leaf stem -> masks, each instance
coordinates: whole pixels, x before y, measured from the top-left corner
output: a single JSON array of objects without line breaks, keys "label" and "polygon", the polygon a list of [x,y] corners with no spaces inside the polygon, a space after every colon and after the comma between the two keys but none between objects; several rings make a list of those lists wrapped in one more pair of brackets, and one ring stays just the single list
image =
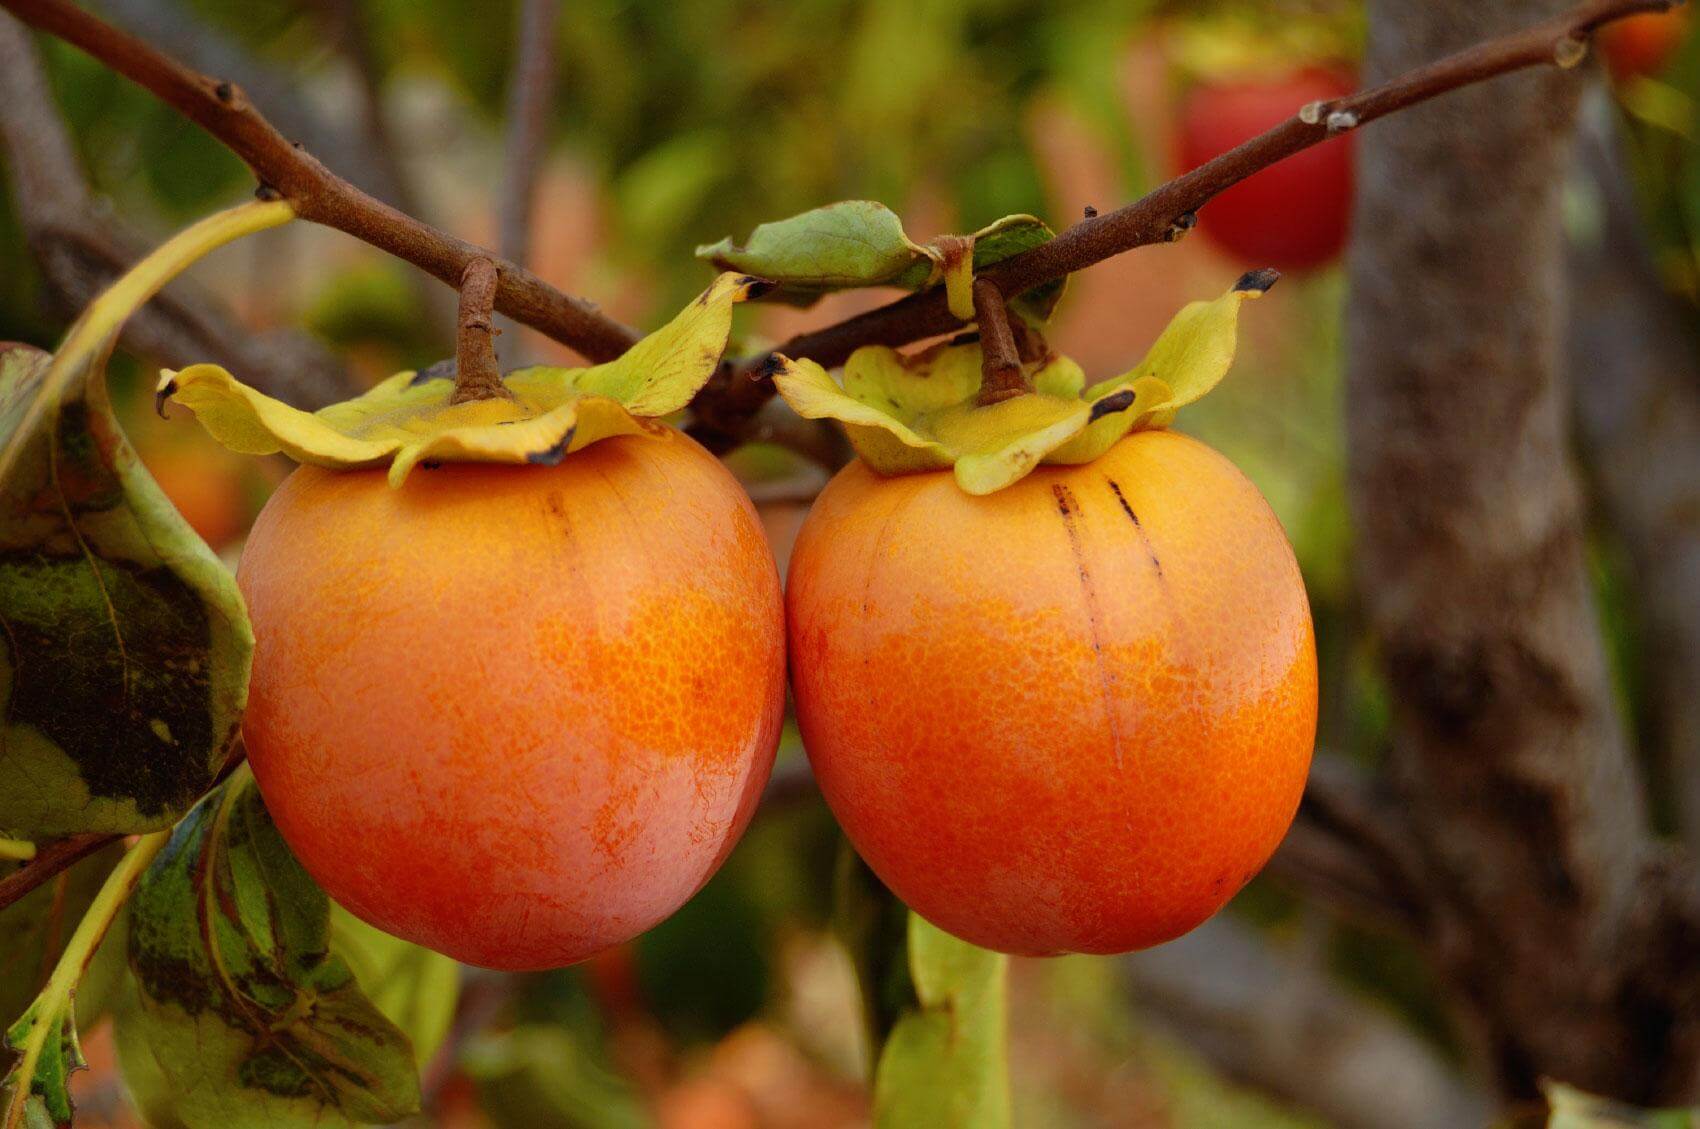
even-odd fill
[{"label": "leaf stem", "polygon": [[[25,1123],[28,1100],[33,1092],[33,1077],[49,1038],[59,1035],[73,1000],[76,987],[110,927],[147,868],[169,840],[171,831],[164,830],[141,837],[113,870],[80,921],[41,993],[20,1023],[28,1026],[22,1045],[13,1044],[21,1055],[9,1078],[12,1082],[1,1124],[5,1129],[20,1129]],[[16,1026],[7,1037],[15,1038]]]},{"label": "leaf stem", "polygon": [[19,420],[11,426],[7,443],[0,450],[0,481],[7,481],[26,443],[18,438],[33,435],[47,413],[55,410],[70,383],[86,372],[91,356],[109,348],[125,321],[182,271],[214,250],[238,238],[286,223],[296,217],[292,207],[283,201],[253,201],[213,214],[181,231],[144,257],[89,305],[67,331],[40,386]]},{"label": "leaf stem", "polygon": [[973,305],[979,331],[982,356],[982,382],[978,397],[980,406],[988,406],[1033,391],[1031,383],[1025,376],[1009,321],[1004,299],[996,284],[986,278],[975,278],[972,289]]},{"label": "leaf stem", "polygon": [[477,400],[499,398],[514,399],[512,392],[502,383],[494,343],[493,305],[498,286],[499,271],[495,262],[488,258],[478,258],[469,263],[461,278],[457,336],[455,388],[449,403],[459,404]]}]

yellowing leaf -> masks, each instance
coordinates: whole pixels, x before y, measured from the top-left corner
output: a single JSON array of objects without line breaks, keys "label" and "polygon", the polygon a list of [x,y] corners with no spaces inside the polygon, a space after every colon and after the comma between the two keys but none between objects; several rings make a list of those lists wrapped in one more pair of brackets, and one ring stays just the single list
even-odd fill
[{"label": "yellowing leaf", "polygon": [[969,494],[986,495],[1018,481],[1040,464],[1080,464],[1098,458],[1130,431],[1170,425],[1178,409],[1199,399],[1219,383],[1233,362],[1240,304],[1265,292],[1278,276],[1267,270],[1246,275],[1223,298],[1192,303],[1180,311],[1135,370],[1087,388],[1080,366],[1066,357],[1050,356],[1028,373],[1035,391],[990,405],[979,405],[982,353],[978,343],[935,346],[908,357],[883,345],[860,348],[846,361],[841,386],[815,362],[778,359],[773,379],[782,397],[804,418],[839,420],[859,457],[878,473],[893,475],[953,467],[958,484]]},{"label": "yellowing leaf", "polygon": [[752,277],[725,274],[668,324],[610,363],[578,369],[539,366],[509,373],[503,381],[515,397],[451,404],[453,382],[435,371],[396,374],[355,399],[312,412],[301,411],[246,386],[218,365],[199,365],[162,375],[158,394],[188,406],[213,436],[237,452],[260,455],[283,452],[300,462],[338,469],[389,465],[391,484],[399,485],[420,461],[447,461],[555,464],[572,452],[615,435],[656,433],[658,418],[683,409],[716,370],[730,334],[731,308],[764,286]]},{"label": "yellowing leaf", "polygon": [[202,220],[151,252],[86,308],[52,358],[21,346],[0,349],[0,610],[8,643],[0,662],[0,827],[34,839],[94,831],[129,834],[168,827],[211,785],[228,754],[246,699],[253,635],[232,575],[165,498],[122,434],[105,389],[105,364],[124,321],[185,267],[231,240],[290,221],[294,213],[284,201],[248,203]]}]

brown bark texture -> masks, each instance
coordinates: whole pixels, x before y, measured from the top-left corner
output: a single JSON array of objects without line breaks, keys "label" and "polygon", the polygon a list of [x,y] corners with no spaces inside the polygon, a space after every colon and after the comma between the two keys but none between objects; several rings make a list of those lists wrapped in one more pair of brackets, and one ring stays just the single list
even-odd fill
[{"label": "brown bark texture", "polygon": [[[1506,1098],[1530,1097],[1543,1076],[1645,1104],[1693,1097],[1696,1001],[1686,884],[1650,837],[1637,768],[1613,695],[1591,590],[1562,363],[1568,310],[1562,202],[1580,85],[1560,70],[1503,77],[1412,110],[1362,135],[1347,331],[1349,474],[1363,601],[1396,702],[1389,770],[1422,856],[1430,906],[1425,942]],[[1371,0],[1370,78],[1563,9],[1558,0]]]}]

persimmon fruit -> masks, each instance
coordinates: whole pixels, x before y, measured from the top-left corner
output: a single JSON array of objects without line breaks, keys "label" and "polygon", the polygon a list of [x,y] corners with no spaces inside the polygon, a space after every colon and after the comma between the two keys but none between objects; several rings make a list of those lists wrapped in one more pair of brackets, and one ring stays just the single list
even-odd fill
[{"label": "persimmon fruit", "polygon": [[185,446],[166,446],[146,453],[144,463],[166,496],[202,540],[215,549],[228,545],[241,534],[249,514],[241,480],[242,462],[214,447],[211,454]]},{"label": "persimmon fruit", "polygon": [[1009,487],[979,498],[962,492],[948,471],[882,478],[858,460],[841,471],[819,497],[797,541],[789,571],[787,602],[793,693],[804,742],[824,795],[854,846],[883,881],[922,917],[976,945],[1018,954],[1126,952],[1177,937],[1215,913],[1267,860],[1295,815],[1309,766],[1316,724],[1317,670],[1308,602],[1291,548],[1261,494],[1225,458],[1196,440],[1165,430],[1135,432],[1086,466],[1043,466]]},{"label": "persimmon fruit", "polygon": [[1635,77],[1651,77],[1661,72],[1680,46],[1688,30],[1689,9],[1678,8],[1663,12],[1644,13],[1607,23],[1595,35],[1609,70],[1616,81],[1623,82]]},{"label": "persimmon fruit", "polygon": [[711,877],[745,828],[771,768],[784,710],[783,596],[754,508],[727,469],[689,438],[667,428],[660,437],[617,437],[588,446],[554,467],[454,463],[418,469],[396,490],[381,469],[338,471],[302,466],[281,485],[255,523],[238,570],[257,638],[245,731],[248,756],[274,821],[302,863],[332,897],[372,925],[472,964],[509,970],[566,966],[627,940],[669,916]]},{"label": "persimmon fruit", "polygon": [[[1253,175],[1222,192],[1199,214],[1199,231],[1223,251],[1247,264],[1296,271],[1321,267],[1339,258],[1349,234],[1353,187],[1352,137],[1347,135],[1304,150]],[[1197,167],[1293,116],[1306,104],[1340,98],[1356,89],[1351,75],[1333,68],[1309,67],[1277,78],[1201,82],[1184,97],[1178,127],[1177,158],[1183,170]]]}]

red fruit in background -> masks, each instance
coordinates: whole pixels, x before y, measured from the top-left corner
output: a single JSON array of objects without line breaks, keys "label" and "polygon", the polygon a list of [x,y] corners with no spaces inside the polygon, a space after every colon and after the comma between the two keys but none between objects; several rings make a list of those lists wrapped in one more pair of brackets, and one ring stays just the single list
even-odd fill
[{"label": "red fruit in background", "polygon": [[[1262,171],[1222,193],[1200,212],[1200,231],[1245,266],[1300,270],[1324,265],[1339,257],[1348,236],[1353,178],[1350,135],[1309,148]],[[1308,103],[1340,98],[1356,89],[1351,77],[1339,71],[1311,67],[1276,79],[1201,83],[1182,102],[1177,156],[1184,169],[1194,168],[1290,118]]]},{"label": "red fruit in background", "polygon": [[144,453],[144,463],[170,501],[199,536],[213,548],[222,548],[241,534],[247,524],[248,511],[240,476],[241,466],[222,451],[189,447],[169,447]]},{"label": "red fruit in background", "polygon": [[1604,26],[1595,35],[1611,74],[1620,82],[1636,76],[1652,76],[1662,71],[1684,39],[1688,28],[1688,9],[1683,8],[1661,13],[1647,13],[1627,18]]}]

